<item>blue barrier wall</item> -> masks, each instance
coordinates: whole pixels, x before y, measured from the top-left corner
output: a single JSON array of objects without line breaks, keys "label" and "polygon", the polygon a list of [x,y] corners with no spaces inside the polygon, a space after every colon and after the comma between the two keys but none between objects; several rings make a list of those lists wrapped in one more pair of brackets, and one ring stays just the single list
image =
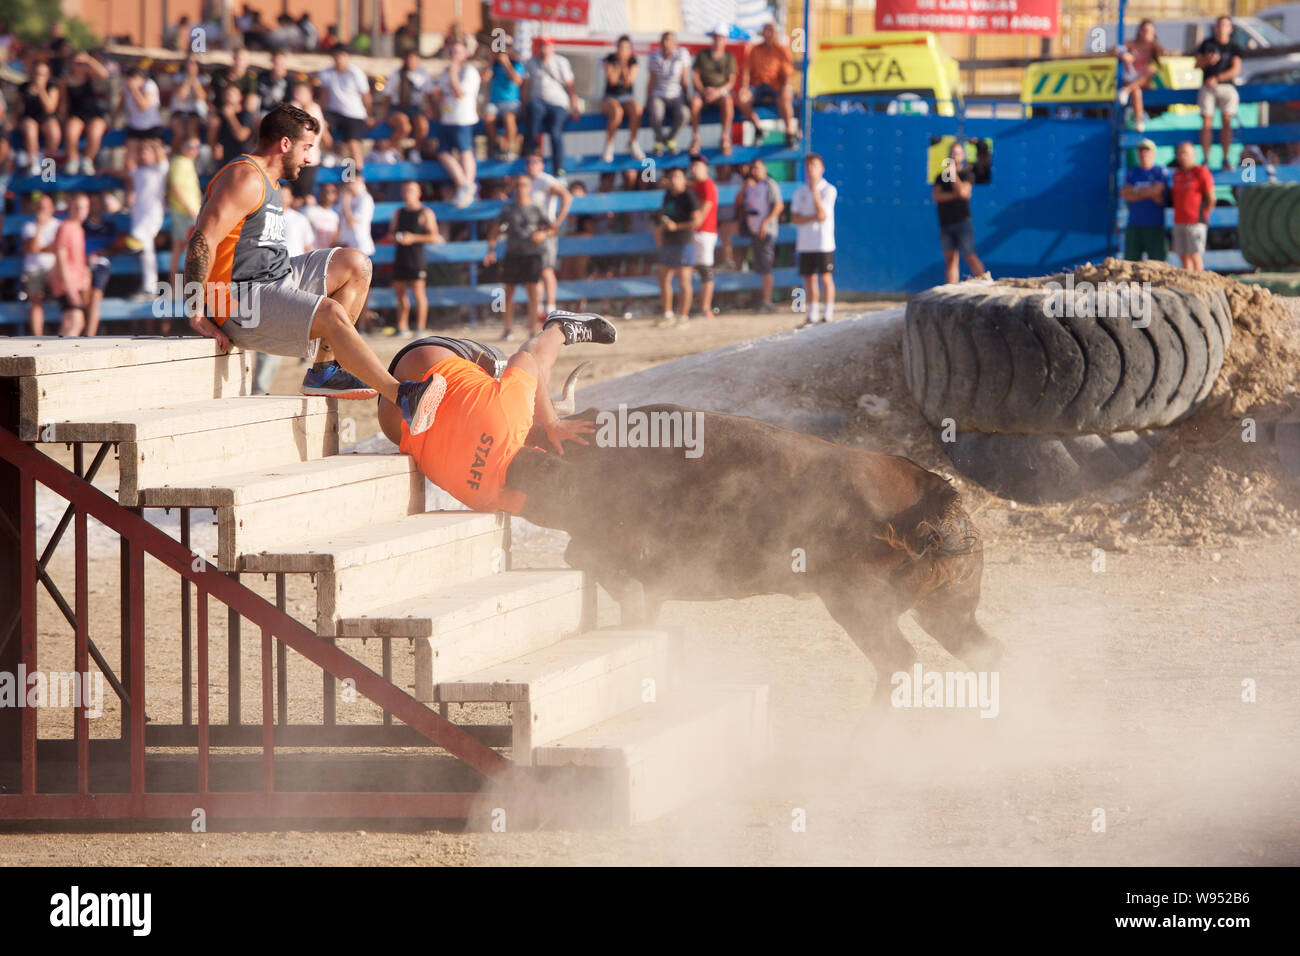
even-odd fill
[{"label": "blue barrier wall", "polygon": [[857,292],[918,291],[944,282],[937,217],[926,176],[931,137],[961,135],[993,139],[992,183],[973,188],[971,202],[978,254],[995,277],[1037,275],[1107,256],[1112,231],[1111,126],[1109,119],[976,119],[954,116],[817,111],[813,117],[811,147],[827,160],[827,178],[838,188],[836,278],[838,289]]}]

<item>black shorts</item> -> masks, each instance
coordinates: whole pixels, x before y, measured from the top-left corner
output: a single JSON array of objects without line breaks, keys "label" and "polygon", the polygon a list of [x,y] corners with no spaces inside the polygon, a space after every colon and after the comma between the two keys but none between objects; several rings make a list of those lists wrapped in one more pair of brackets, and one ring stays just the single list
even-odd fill
[{"label": "black shorts", "polygon": [[162,139],[164,132],[162,126],[155,126],[150,128],[138,129],[128,127],[125,134],[126,140],[139,140]]},{"label": "black shorts", "polygon": [[508,285],[537,283],[541,278],[543,257],[539,255],[513,255],[507,254],[502,263],[502,283]]},{"label": "black shorts", "polygon": [[798,254],[798,273],[802,276],[806,276],[833,273],[834,269],[834,251],[830,252],[802,252]]},{"label": "black shorts", "polygon": [[395,266],[392,277],[394,281],[413,282],[424,280],[427,274],[425,269],[412,270]]},{"label": "black shorts", "polygon": [[508,357],[503,351],[495,346],[483,344],[469,339],[440,336],[435,335],[422,338],[408,343],[397,352],[389,363],[388,370],[390,375],[395,375],[399,363],[406,354],[416,348],[437,346],[449,349],[459,357],[473,362],[494,378],[499,379],[505,369]]},{"label": "black shorts", "polygon": [[57,301],[62,311],[75,310],[84,310],[84,304],[80,304],[72,305],[69,295],[65,294],[57,297]]},{"label": "black shorts", "polygon": [[332,135],[336,140],[349,141],[364,139],[368,128],[367,120],[363,118],[350,118],[334,112],[324,114]]},{"label": "black shorts", "polygon": [[97,119],[107,121],[107,111],[96,107],[91,107],[86,107],[70,109],[70,116],[78,119],[87,124]]}]

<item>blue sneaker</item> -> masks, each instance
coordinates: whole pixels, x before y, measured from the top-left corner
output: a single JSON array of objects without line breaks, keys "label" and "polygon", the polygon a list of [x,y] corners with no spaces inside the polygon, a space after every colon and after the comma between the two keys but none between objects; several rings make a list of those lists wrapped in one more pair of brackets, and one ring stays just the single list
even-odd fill
[{"label": "blue sneaker", "polygon": [[304,395],[321,396],[360,400],[375,398],[378,394],[377,390],[369,386],[345,370],[335,361],[318,368],[314,367],[309,369],[301,385],[300,393]]},{"label": "blue sneaker", "polygon": [[434,422],[436,411],[446,391],[446,379],[437,373],[422,381],[407,381],[400,383],[398,391],[398,406],[404,420],[407,424],[411,435],[417,435],[427,430]]}]

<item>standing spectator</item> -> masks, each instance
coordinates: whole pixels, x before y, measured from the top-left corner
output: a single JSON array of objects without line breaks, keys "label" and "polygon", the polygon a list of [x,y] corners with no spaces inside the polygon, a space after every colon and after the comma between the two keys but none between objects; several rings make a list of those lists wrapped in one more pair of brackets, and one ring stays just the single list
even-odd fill
[{"label": "standing spectator", "polygon": [[779,219],[785,208],[778,185],[768,177],[765,161],[757,159],[751,163],[746,176],[737,194],[737,218],[743,224],[746,235],[750,236],[754,271],[761,275],[761,298],[758,311],[765,314],[776,310],[772,303],[776,242],[779,230]]},{"label": "standing spectator", "polygon": [[1210,150],[1213,138],[1213,117],[1217,105],[1221,117],[1220,142],[1222,150],[1221,167],[1228,170],[1232,165],[1229,155],[1232,139],[1231,123],[1239,103],[1239,96],[1233,81],[1240,75],[1242,60],[1242,49],[1233,39],[1234,26],[1230,16],[1220,16],[1215,23],[1213,36],[1202,42],[1195,52],[1196,66],[1202,70],[1203,84],[1198,94],[1198,103],[1203,121],[1200,139],[1205,166],[1210,165]]},{"label": "standing spectator", "polygon": [[674,166],[667,174],[667,187],[656,231],[656,241],[659,247],[659,274],[663,315],[660,325],[672,325],[675,319],[672,282],[675,275],[681,288],[680,308],[676,312],[682,325],[689,323],[692,294],[692,270],[696,261],[696,248],[693,242],[694,231],[699,227],[703,219],[703,212],[696,194],[688,188],[685,170]]},{"label": "standing spectator", "polygon": [[642,115],[641,105],[633,95],[639,63],[633,52],[631,40],[626,34],[618,38],[615,51],[604,58],[605,86],[602,110],[607,119],[605,144],[602,159],[606,162],[612,162],[614,157],[614,137],[626,114],[628,121],[628,151],[637,160],[644,159],[644,152],[636,141]]},{"label": "standing spectator", "polygon": [[987,273],[976,252],[975,239],[969,201],[972,193],[975,174],[966,161],[964,145],[959,140],[950,146],[948,159],[932,184],[932,197],[938,211],[940,238],[945,264],[945,282],[956,283],[960,277],[960,257],[964,257],[974,276],[987,277]]},{"label": "standing spectator", "polygon": [[231,85],[225,88],[219,103],[219,111],[210,119],[209,144],[212,148],[213,162],[219,166],[229,162],[244,151],[253,132],[254,118],[252,113],[244,108],[243,95],[237,86]]},{"label": "standing spectator", "polygon": [[521,105],[521,88],[525,73],[523,62],[513,52],[513,38],[502,34],[502,49],[493,51],[484,70],[483,79],[489,82],[488,102],[484,111],[485,126],[492,155],[497,159],[506,160],[513,159],[519,147],[519,125]]},{"label": "standing spectator", "polygon": [[[260,111],[264,113],[274,106],[289,99],[291,82],[287,64],[287,56],[283,49],[276,49],[271,56],[269,69],[258,73],[257,80],[257,92]],[[292,28],[297,34],[297,26]]]},{"label": "standing spectator", "polygon": [[118,241],[118,229],[114,221],[108,217],[105,204],[105,193],[97,192],[90,195],[88,218],[83,223],[83,232],[86,238],[86,253],[90,274],[90,286],[86,308],[86,337],[93,337],[97,335],[102,303],[111,273],[111,264],[108,255]]},{"label": "standing spectator", "polygon": [[53,245],[60,223],[54,216],[55,207],[53,197],[47,193],[38,193],[35,199],[35,214],[33,219],[24,223],[21,231],[23,256],[21,282],[29,302],[29,318],[31,334],[38,337],[44,333],[44,303],[49,276],[55,264]]},{"label": "standing spectator", "polygon": [[80,336],[85,329],[85,309],[90,287],[90,276],[86,261],[86,239],[82,224],[89,214],[89,199],[85,192],[76,192],[70,197],[66,217],[58,227],[53,244],[55,263],[50,275],[50,292],[59,302],[62,312],[59,336],[72,337]]},{"label": "standing spectator", "polygon": [[372,224],[375,208],[374,202],[366,188],[363,178],[359,175],[351,181],[344,184],[339,202],[339,211],[342,222],[338,239],[339,245],[356,249],[364,255],[373,256],[375,249],[372,233]]},{"label": "standing spectator", "polygon": [[544,242],[541,262],[543,290],[545,297],[545,311],[547,315],[556,308],[557,286],[556,268],[558,260],[558,236],[572,205],[572,193],[557,178],[546,173],[541,156],[534,154],[529,156],[526,167],[532,193],[533,202],[542,207],[554,228],[553,233]]},{"label": "standing spectator", "polygon": [[322,150],[332,147],[331,135],[320,105],[314,100],[310,85],[305,82],[297,82],[292,87],[291,102],[314,117],[320,125],[321,133],[310,154],[308,164],[301,169],[297,178],[290,184],[296,198],[304,199],[313,195],[321,158]]},{"label": "standing spectator", "polygon": [[692,237],[695,248],[695,265],[701,281],[700,305],[702,315],[707,318],[713,315],[714,268],[715,254],[718,238],[718,191],[716,183],[710,178],[707,158],[699,154],[693,154],[690,159],[689,176],[691,189],[699,200],[701,220]]},{"label": "standing spectator", "polygon": [[157,256],[155,242],[164,222],[168,161],[160,143],[153,139],[141,141],[138,165],[129,172],[128,204],[131,226],[126,247],[141,254],[142,285],[139,296],[148,297],[158,293]]},{"label": "standing spectator", "polygon": [[718,108],[721,118],[721,153],[730,156],[734,110],[732,89],[738,74],[738,66],[734,55],[725,48],[729,30],[725,24],[720,24],[711,31],[711,46],[698,52],[694,58],[693,73],[695,92],[691,102],[692,152],[698,152],[701,147],[699,132],[701,113],[706,108]]},{"label": "standing spectator", "polygon": [[180,142],[179,148],[172,157],[168,175],[168,205],[171,216],[171,268],[178,297],[185,297],[187,291],[183,289],[183,266],[182,259],[202,203],[202,195],[196,163],[201,145],[197,138],[191,137]]},{"label": "standing spectator", "polygon": [[[107,81],[109,76],[108,69],[90,52],[79,52],[73,56],[63,83],[62,107],[64,111],[66,152],[65,173],[92,175],[107,125],[109,105],[97,86]],[[81,152],[81,139],[84,132],[86,143],[85,152]]]},{"label": "standing spectator", "polygon": [[[278,52],[288,50],[301,50],[303,41],[302,31],[293,17],[286,12],[279,15],[276,28],[269,33],[268,42],[272,50]],[[263,103],[269,105],[283,101],[286,97],[282,96],[270,100],[263,98]]]},{"label": "standing spectator", "polygon": [[554,38],[542,36],[538,53],[527,61],[521,97],[527,104],[529,149],[540,145],[540,137],[544,132],[550,140],[555,176],[565,176],[564,127],[567,118],[577,120],[580,115],[573,70],[568,60],[554,52]]},{"label": "standing spectator", "polygon": [[430,128],[426,105],[426,99],[434,88],[433,78],[421,65],[418,50],[412,48],[405,53],[402,66],[388,78],[385,85],[386,119],[392,131],[392,140],[399,146],[407,139],[414,136],[417,149],[430,137]]},{"label": "standing spectator", "polygon": [[1160,65],[1160,59],[1164,51],[1157,42],[1155,26],[1151,20],[1145,19],[1140,22],[1134,39],[1126,45],[1122,44],[1117,47],[1116,54],[1123,63],[1123,83],[1119,98],[1122,105],[1131,103],[1134,113],[1135,127],[1138,132],[1144,131],[1146,115],[1143,108],[1143,90],[1149,88]]},{"label": "standing spectator", "polygon": [[[799,275],[804,276],[810,312],[806,325],[833,321],[835,289],[833,279],[835,240],[834,233],[834,211],[837,189],[824,179],[824,162],[818,153],[809,153],[804,160],[806,181],[797,188],[791,200],[791,221],[798,226],[796,244]],[[819,301],[819,291],[824,297],[824,310]]]},{"label": "standing spectator", "polygon": [[315,235],[312,224],[298,207],[300,201],[296,200],[288,186],[281,186],[281,204],[285,222],[285,244],[290,258],[316,250]]},{"label": "standing spectator", "polygon": [[477,99],[481,77],[477,69],[468,62],[466,45],[457,41],[451,47],[448,66],[435,83],[435,95],[440,111],[439,150],[437,158],[449,175],[457,190],[454,203],[457,208],[465,208],[473,202],[477,192],[477,167],[474,146],[474,128],[478,121]]},{"label": "standing spectator", "polygon": [[1173,250],[1179,257],[1182,268],[1192,271],[1203,271],[1203,255],[1206,245],[1208,218],[1216,203],[1213,175],[1206,165],[1196,165],[1193,143],[1186,141],[1177,145],[1175,157],[1177,165],[1173,174],[1172,189],[1174,213]]},{"label": "standing spectator", "polygon": [[331,50],[334,65],[319,74],[320,83],[325,95],[325,116],[335,142],[340,145],[342,154],[351,161],[359,172],[362,168],[362,140],[366,134],[369,116],[373,107],[368,81],[363,71],[350,61],[349,47],[340,45]]},{"label": "standing spectator", "polygon": [[[654,138],[654,153],[661,156],[666,149],[674,155],[678,152],[676,136],[687,115],[686,91],[689,85],[692,62],[688,52],[679,47],[674,32],[664,32],[659,47],[651,52],[648,62],[649,84],[647,92],[647,110],[650,115]],[[665,120],[669,124],[665,133]]]},{"label": "standing spectator", "polygon": [[715,181],[719,187],[736,187],[736,194],[732,202],[720,203],[718,218],[719,249],[718,266],[725,270],[735,269],[735,259],[733,242],[738,230],[737,202],[739,198],[740,188],[746,180],[746,174],[742,170],[729,164],[719,163],[716,167]]},{"label": "standing spectator", "polygon": [[442,239],[433,211],[423,204],[420,183],[409,181],[402,185],[404,205],[395,212],[389,230],[396,246],[394,260],[393,283],[397,303],[396,310],[398,334],[409,338],[412,334],[409,326],[410,308],[408,293],[414,298],[417,330],[424,333],[427,326],[428,307],[426,288],[427,264],[427,243],[440,243]]},{"label": "standing spectator", "polygon": [[763,127],[755,112],[755,105],[776,105],[784,125],[786,146],[793,146],[798,140],[793,109],[793,60],[790,50],[778,41],[776,25],[770,21],[762,28],[762,42],[752,47],[746,57],[738,101],[739,110],[753,125],[760,140],[763,134]]},{"label": "standing spectator", "polygon": [[44,61],[37,61],[32,67],[31,78],[18,88],[23,110],[20,126],[23,138],[24,150],[19,156],[19,165],[26,165],[28,174],[36,177],[41,171],[41,134],[44,133],[46,153],[52,154],[58,150],[61,142],[62,130],[58,117],[60,101],[60,91],[57,85],[53,85],[50,65]]},{"label": "standing spectator", "polygon": [[499,234],[504,228],[506,235],[506,254],[502,269],[504,291],[502,340],[508,340],[512,336],[515,286],[523,283],[527,297],[527,323],[530,335],[540,331],[541,324],[539,308],[543,251],[546,242],[559,232],[542,205],[537,202],[534,184],[528,175],[515,176],[513,197],[502,209],[488,236],[488,251],[483,263],[486,267],[496,262],[496,245]]},{"label": "standing spectator", "polygon": [[189,15],[182,15],[176,24],[164,26],[162,44],[165,49],[176,51],[184,51],[189,49]]},{"label": "standing spectator", "polygon": [[338,200],[338,188],[336,184],[328,183],[322,185],[319,203],[313,194],[308,194],[304,199],[303,213],[307,218],[313,228],[315,249],[325,249],[338,247],[342,221],[336,207]]},{"label": "standing spectator", "polygon": [[303,37],[303,50],[307,52],[314,52],[318,47],[320,40],[319,31],[310,18],[309,14],[304,12],[298,20],[298,25]]},{"label": "standing spectator", "polygon": [[200,62],[194,55],[188,55],[184,63],[182,76],[179,83],[173,91],[171,101],[172,143],[178,143],[188,136],[198,138],[206,135],[209,111],[208,90],[208,78],[202,71]]},{"label": "standing spectator", "polygon": [[1164,207],[1171,184],[1168,168],[1155,165],[1156,145],[1151,139],[1143,139],[1137,146],[1139,165],[1127,169],[1121,195],[1128,204],[1128,221],[1125,233],[1125,259],[1140,261],[1145,253],[1151,261],[1165,262],[1168,255],[1168,243],[1165,226]]},{"label": "standing spectator", "polygon": [[151,140],[160,140],[163,134],[160,111],[160,93],[156,82],[139,65],[128,70],[124,83],[124,92],[122,103],[127,118],[125,167],[129,174],[141,160],[142,147],[145,142]]}]

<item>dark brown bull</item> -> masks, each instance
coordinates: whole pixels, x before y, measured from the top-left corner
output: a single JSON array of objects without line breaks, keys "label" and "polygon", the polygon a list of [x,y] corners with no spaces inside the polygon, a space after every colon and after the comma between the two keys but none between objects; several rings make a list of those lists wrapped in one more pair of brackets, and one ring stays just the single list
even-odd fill
[{"label": "dark brown bull", "polygon": [[[877,697],[888,696],[890,674],[911,669],[916,654],[897,626],[899,616],[912,609],[919,624],[953,655],[977,670],[995,664],[1003,647],[976,622],[983,562],[980,538],[950,483],[906,458],[855,450],[748,418],[704,412],[700,458],[687,458],[682,447],[567,446],[563,457],[531,448],[521,451],[510,467],[506,483],[528,495],[521,516],[536,524],[570,533],[566,562],[588,573],[620,603],[625,625],[651,625],[665,600],[703,601],[771,593],[816,595],[877,669]],[[674,405],[651,405],[631,412],[697,414]],[[530,445],[545,445],[545,435],[534,433]]]}]

